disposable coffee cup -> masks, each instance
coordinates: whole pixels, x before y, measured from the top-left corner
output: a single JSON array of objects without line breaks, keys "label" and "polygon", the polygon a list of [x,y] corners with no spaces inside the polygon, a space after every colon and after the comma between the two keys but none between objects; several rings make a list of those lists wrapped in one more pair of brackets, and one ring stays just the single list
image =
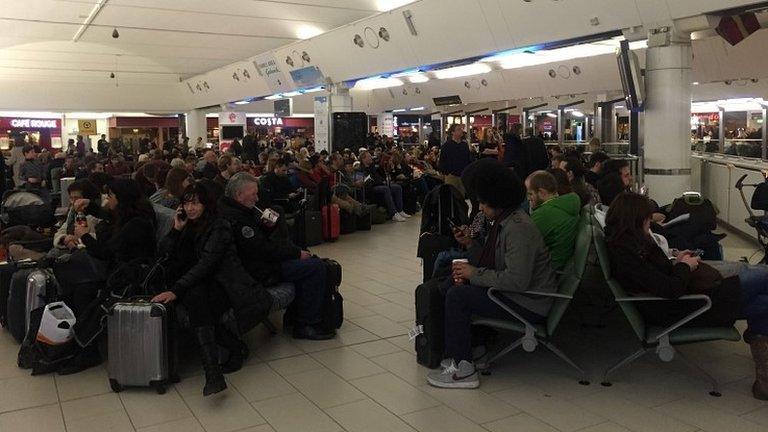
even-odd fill
[{"label": "disposable coffee cup", "polygon": [[262,213],[262,219],[269,225],[274,225],[277,221],[279,217],[278,213],[271,209],[267,208]]},{"label": "disposable coffee cup", "polygon": [[[457,263],[469,263],[468,259],[453,259],[452,262],[452,266],[456,264]],[[454,284],[456,285],[460,285],[466,282],[461,278],[454,278]]]}]

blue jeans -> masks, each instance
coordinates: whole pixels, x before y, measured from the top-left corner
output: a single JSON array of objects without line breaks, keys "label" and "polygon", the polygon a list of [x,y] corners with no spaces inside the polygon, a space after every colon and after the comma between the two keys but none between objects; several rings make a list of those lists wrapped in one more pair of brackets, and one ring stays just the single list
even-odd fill
[{"label": "blue jeans", "polygon": [[323,293],[326,281],[326,268],[321,259],[312,257],[306,260],[295,259],[282,262],[281,267],[283,280],[295,283],[296,295],[292,306],[295,320],[299,324],[312,325],[320,322],[323,302]]},{"label": "blue jeans", "polygon": [[756,334],[763,335],[768,335],[768,266],[754,265],[745,268],[739,272],[740,285],[742,294],[742,313],[748,323],[750,331]]},{"label": "blue jeans", "polygon": [[[488,288],[468,285],[454,285],[449,288],[445,297],[445,350],[446,358],[452,358],[458,364],[461,360],[472,361],[472,342],[471,321],[473,316],[479,316],[496,319],[515,320],[512,316],[489,298],[487,294]],[[522,307],[507,298],[503,298],[504,303],[531,323],[542,323],[545,318]]]},{"label": "blue jeans", "polygon": [[396,213],[402,212],[403,208],[402,187],[397,184],[393,183],[389,185],[381,185],[373,187],[373,192],[383,197],[385,206],[387,209],[389,216],[392,217]]}]

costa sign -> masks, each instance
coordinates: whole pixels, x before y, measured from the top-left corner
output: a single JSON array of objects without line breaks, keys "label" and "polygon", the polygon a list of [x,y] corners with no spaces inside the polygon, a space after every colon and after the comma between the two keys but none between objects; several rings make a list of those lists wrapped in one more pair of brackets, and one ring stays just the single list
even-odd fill
[{"label": "costa sign", "polygon": [[282,118],[276,117],[258,117],[253,119],[254,124],[258,126],[283,126],[284,123]]},{"label": "costa sign", "polygon": [[11,119],[10,123],[11,127],[16,128],[27,128],[50,129],[54,129],[58,127],[57,120],[53,119],[52,120],[34,119],[20,119]]}]

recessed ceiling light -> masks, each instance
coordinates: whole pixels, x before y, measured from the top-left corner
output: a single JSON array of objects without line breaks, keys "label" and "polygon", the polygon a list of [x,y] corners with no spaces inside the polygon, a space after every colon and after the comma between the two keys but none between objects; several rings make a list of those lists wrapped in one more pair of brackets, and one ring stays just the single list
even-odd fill
[{"label": "recessed ceiling light", "polygon": [[323,30],[317,27],[309,25],[300,25],[296,30],[296,37],[300,39],[308,39],[319,35],[323,33]]}]

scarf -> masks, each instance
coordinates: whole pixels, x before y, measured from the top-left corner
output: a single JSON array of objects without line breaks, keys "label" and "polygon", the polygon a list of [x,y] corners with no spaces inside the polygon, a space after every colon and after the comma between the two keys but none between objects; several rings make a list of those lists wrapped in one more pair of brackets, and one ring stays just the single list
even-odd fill
[{"label": "scarf", "polygon": [[501,213],[501,214],[494,222],[488,234],[478,262],[478,267],[490,269],[495,269],[495,265],[496,245],[501,228],[501,222],[507,218],[513,213],[514,209],[507,209]]}]

